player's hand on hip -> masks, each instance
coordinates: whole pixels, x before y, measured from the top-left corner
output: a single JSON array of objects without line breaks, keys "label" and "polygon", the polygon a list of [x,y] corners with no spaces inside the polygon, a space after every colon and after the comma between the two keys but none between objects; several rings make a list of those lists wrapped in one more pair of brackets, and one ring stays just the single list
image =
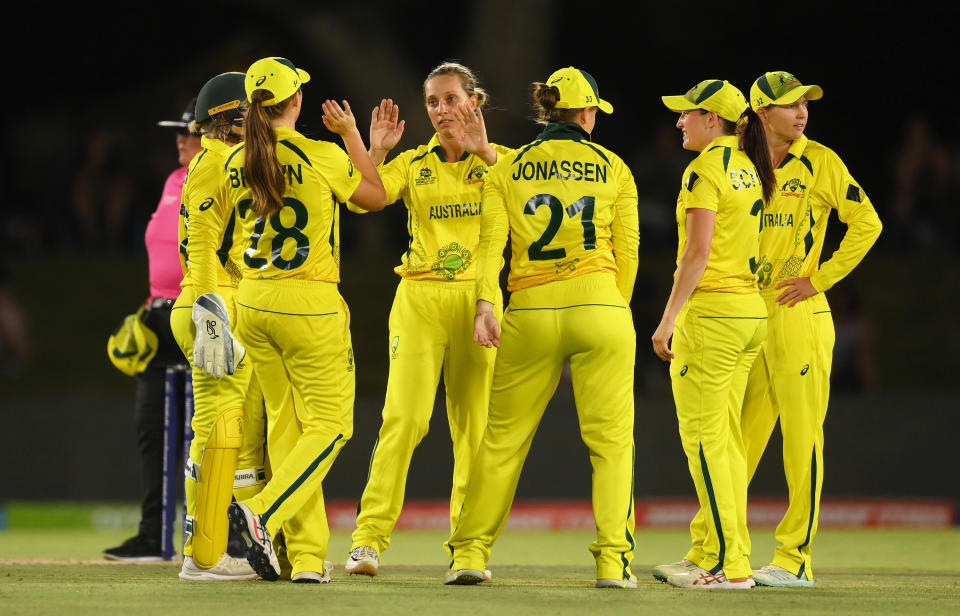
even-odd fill
[{"label": "player's hand on hip", "polygon": [[791,307],[797,303],[818,293],[810,281],[810,277],[800,277],[781,281],[776,286],[777,289],[787,288],[786,290],[777,297],[777,302],[781,305],[787,305]]},{"label": "player's hand on hip", "polygon": [[245,349],[233,336],[229,326],[229,316],[223,299],[217,293],[205,293],[195,300],[192,310],[192,319],[195,325],[196,333],[193,348],[194,365],[207,375],[219,379],[234,373],[237,364],[241,362],[245,354]]},{"label": "player's hand on hip", "polygon": [[654,350],[658,357],[665,361],[670,361],[674,358],[674,354],[670,349],[669,344],[674,331],[675,324],[673,320],[663,319],[654,333],[651,338]]},{"label": "player's hand on hip", "polygon": [[500,325],[495,315],[491,312],[476,313],[475,322],[474,340],[483,346],[488,348],[495,347],[500,348]]}]

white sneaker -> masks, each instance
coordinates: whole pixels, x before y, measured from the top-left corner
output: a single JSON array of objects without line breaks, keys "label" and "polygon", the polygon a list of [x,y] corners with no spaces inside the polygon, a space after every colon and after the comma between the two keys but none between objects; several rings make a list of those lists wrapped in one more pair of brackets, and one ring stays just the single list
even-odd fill
[{"label": "white sneaker", "polygon": [[463,569],[459,570],[452,570],[448,572],[444,579],[444,585],[474,585],[485,581],[485,571]]},{"label": "white sneaker", "polygon": [[252,580],[258,577],[257,573],[253,571],[248,562],[242,559],[234,558],[224,553],[214,567],[208,568],[199,567],[190,555],[185,557],[178,577],[183,580],[227,581],[234,580]]},{"label": "white sneaker", "polygon": [[345,566],[346,573],[351,574],[358,574],[372,576],[377,576],[379,568],[378,554],[375,549],[369,546],[360,546],[352,551]]},{"label": "white sneaker", "polygon": [[260,515],[253,514],[247,506],[239,502],[232,502],[228,509],[228,515],[230,522],[230,534],[239,536],[243,541],[245,548],[247,561],[252,569],[262,578],[268,581],[275,581],[280,578],[281,568],[268,531],[263,524]]},{"label": "white sneaker", "polygon": [[757,585],[773,587],[812,587],[815,581],[807,579],[805,571],[798,576],[781,567],[771,564],[754,571],[754,578]]},{"label": "white sneaker", "polygon": [[671,574],[667,577],[666,582],[674,586],[682,588],[709,589],[749,589],[756,585],[752,576],[734,579],[727,579],[723,571],[714,574],[694,564],[695,569],[682,573]]},{"label": "white sneaker", "polygon": [[324,561],[324,571],[321,573],[310,571],[305,571],[294,574],[291,580],[294,583],[311,584],[321,584],[330,583],[331,579],[329,571],[332,565],[331,561]]},{"label": "white sneaker", "polygon": [[492,582],[493,576],[492,571],[488,569],[484,568],[484,582],[488,583]]},{"label": "white sneaker", "polygon": [[602,578],[597,579],[596,584],[596,588],[621,588],[630,589],[637,588],[637,580],[634,575],[629,578],[618,579]]},{"label": "white sneaker", "polygon": [[697,565],[686,559],[684,559],[675,563],[659,565],[654,568],[652,573],[654,578],[662,582],[666,582],[668,576],[672,575],[685,573],[697,569]]}]

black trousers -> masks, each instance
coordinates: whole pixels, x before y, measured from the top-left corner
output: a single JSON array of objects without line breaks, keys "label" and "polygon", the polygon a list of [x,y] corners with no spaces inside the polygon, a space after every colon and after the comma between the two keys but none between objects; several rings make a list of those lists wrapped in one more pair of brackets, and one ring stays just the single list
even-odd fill
[{"label": "black trousers", "polygon": [[173,336],[170,326],[170,311],[173,303],[155,301],[144,317],[144,322],[158,336],[158,351],[144,372],[136,376],[135,411],[135,420],[140,456],[141,486],[141,518],[138,535],[151,543],[155,541],[159,549],[161,532],[165,386],[166,369],[170,365],[187,363]]}]

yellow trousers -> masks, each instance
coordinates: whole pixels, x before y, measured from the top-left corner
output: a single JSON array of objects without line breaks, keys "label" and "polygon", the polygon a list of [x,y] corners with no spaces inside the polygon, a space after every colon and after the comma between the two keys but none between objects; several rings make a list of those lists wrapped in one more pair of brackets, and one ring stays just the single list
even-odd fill
[{"label": "yellow trousers", "polygon": [[[390,368],[382,424],[370,463],[367,482],[361,500],[352,547],[373,546],[380,554],[389,546],[391,533],[401,512],[409,467],[414,450],[427,433],[441,372],[445,383],[447,412],[454,453],[453,483],[450,500],[451,532],[456,526],[472,463],[485,427],[496,350],[483,347],[472,340],[476,302],[474,281],[424,281],[403,279],[399,284],[389,318],[389,338]],[[498,318],[502,315],[502,298],[495,307]]]},{"label": "yellow trousers", "polygon": [[[243,408],[243,444],[239,452],[234,482],[234,496],[240,500],[259,492],[265,482],[265,413],[261,391],[248,356],[236,366],[235,373],[219,380],[206,375],[193,364],[193,348],[195,328],[191,315],[195,294],[192,286],[186,286],[182,291],[171,311],[171,329],[176,340],[191,367],[193,392],[194,415],[191,424],[194,434],[190,447],[185,483],[187,527],[191,528],[196,513],[197,471],[201,463],[204,448],[215,420],[223,411],[235,408]],[[224,299],[232,324],[236,324],[235,288],[227,286],[218,287],[217,293]],[[184,550],[184,556],[192,556],[192,535],[188,532]]]},{"label": "yellow trousers", "polygon": [[[582,439],[589,449],[593,473],[592,500],[598,538],[589,547],[596,560],[597,578],[632,579],[630,567],[635,547],[633,497],[634,364],[636,341],[630,310],[617,289],[613,275],[594,273],[514,292],[503,319],[500,348],[496,358],[487,425],[467,487],[459,523],[446,545],[453,569],[484,570],[494,543],[506,523],[524,461],[546,406],[554,393],[565,361],[569,361]],[[569,455],[569,452],[547,452],[543,455]]]},{"label": "yellow trousers", "polygon": [[349,326],[349,312],[334,283],[293,279],[273,280],[255,280],[243,279],[238,292],[238,336],[246,347],[262,389],[267,411],[268,450],[272,476],[259,494],[243,501],[255,514],[261,514],[271,536],[283,529],[293,575],[304,571],[323,572],[329,534],[322,493],[322,481],[344,444],[352,435],[354,392],[354,365]]},{"label": "yellow trousers", "polygon": [[770,290],[763,293],[770,316],[768,338],[750,374],[742,419],[743,435],[746,448],[748,473],[752,478],[778,419],[783,439],[783,462],[789,497],[789,507],[774,533],[778,542],[772,563],[799,575],[804,572],[808,579],[813,579],[811,543],[817,532],[819,508],[823,476],[823,426],[828,404],[831,366],[835,335],[831,312],[824,293],[817,294],[791,307],[778,305],[775,298],[783,290]]},{"label": "yellow trousers", "polygon": [[760,295],[694,291],[677,317],[672,344],[675,356],[671,363],[670,372],[682,444],[703,514],[691,524],[692,547],[685,558],[713,573],[724,572],[727,578],[734,579],[753,575],[749,560],[750,547],[746,514],[748,484],[746,458],[740,424],[740,416],[748,374],[766,335],[767,323],[766,310]]}]

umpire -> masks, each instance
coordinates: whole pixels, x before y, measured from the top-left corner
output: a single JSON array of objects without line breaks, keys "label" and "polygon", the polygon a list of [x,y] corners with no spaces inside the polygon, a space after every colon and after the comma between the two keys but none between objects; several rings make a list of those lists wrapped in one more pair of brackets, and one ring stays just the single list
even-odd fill
[{"label": "umpire", "polygon": [[122,545],[104,550],[105,559],[147,562],[161,560],[162,475],[164,430],[165,376],[167,366],[183,362],[183,357],[172,335],[170,324],[170,311],[180,292],[182,273],[178,252],[178,222],[181,200],[181,190],[189,162],[201,148],[200,136],[189,132],[189,123],[194,120],[195,100],[191,100],[179,120],[161,121],[157,125],[175,128],[179,167],[167,178],[159,204],[146,227],[145,242],[148,256],[150,295],[146,302],[144,324],[158,336],[158,351],[143,372],[136,376],[135,419],[140,455],[141,489],[141,518],[137,535],[127,540]]}]

